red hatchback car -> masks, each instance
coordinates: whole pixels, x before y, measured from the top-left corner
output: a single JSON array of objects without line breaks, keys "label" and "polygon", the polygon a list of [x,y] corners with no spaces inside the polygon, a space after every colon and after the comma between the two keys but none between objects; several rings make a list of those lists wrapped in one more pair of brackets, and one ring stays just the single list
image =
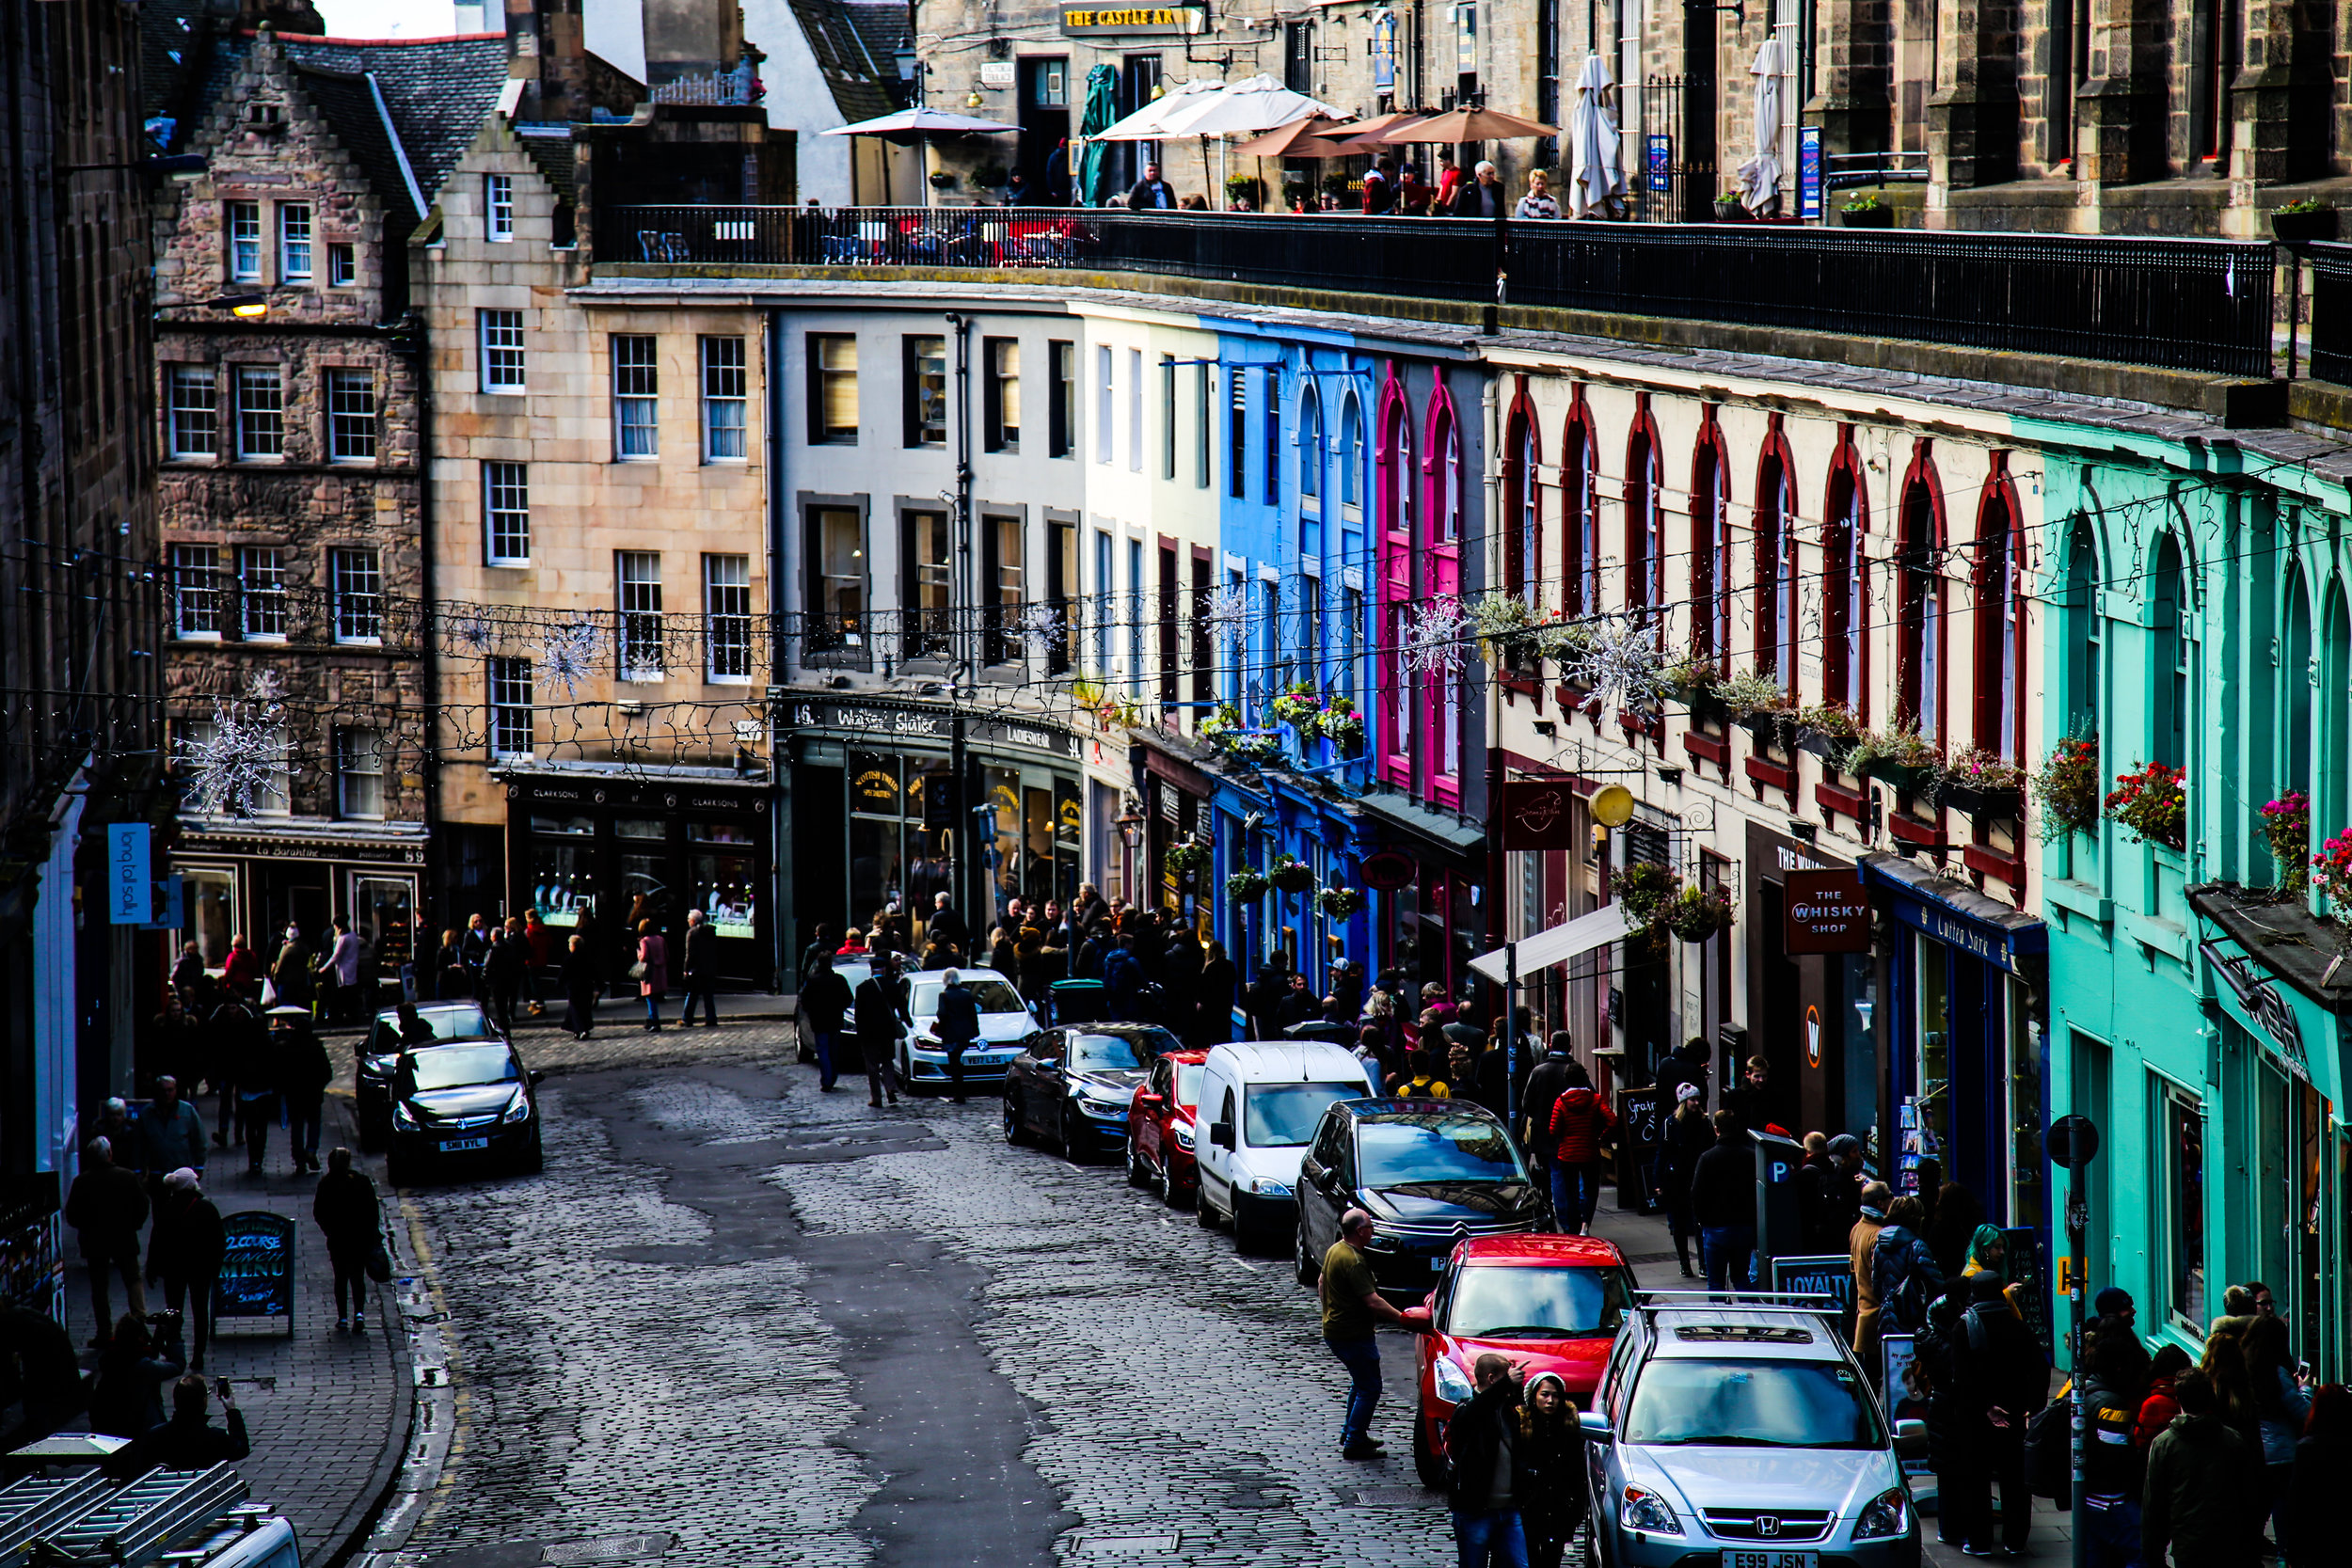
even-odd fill
[{"label": "red hatchback car", "polygon": [[1130,1102],[1126,1148],[1127,1175],[1132,1185],[1154,1189],[1168,1206],[1177,1207],[1198,1189],[1194,1148],[1197,1100],[1208,1052],[1194,1050],[1167,1053],[1155,1060],[1150,1076]]},{"label": "red hatchback car", "polygon": [[1508,1356],[1531,1378],[1545,1371],[1559,1374],[1581,1409],[1589,1404],[1635,1287],[1632,1274],[1616,1244],[1595,1237],[1548,1234],[1499,1234],[1470,1238],[1457,1244],[1437,1286],[1422,1305],[1405,1309],[1407,1321],[1427,1322],[1432,1332],[1416,1335],[1419,1395],[1413,1446],[1417,1471],[1425,1485],[1441,1485],[1442,1424],[1473,1391],[1472,1372],[1477,1357],[1491,1351]]}]

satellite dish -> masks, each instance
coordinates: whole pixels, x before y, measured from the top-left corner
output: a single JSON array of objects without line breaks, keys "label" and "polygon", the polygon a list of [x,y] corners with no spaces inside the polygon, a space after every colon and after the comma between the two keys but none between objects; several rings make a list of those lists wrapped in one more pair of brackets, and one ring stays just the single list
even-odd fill
[{"label": "satellite dish", "polygon": [[1629,822],[1633,813],[1634,800],[1629,790],[1620,784],[1610,784],[1597,791],[1590,800],[1590,813],[1595,821],[1608,828],[1619,828]]}]

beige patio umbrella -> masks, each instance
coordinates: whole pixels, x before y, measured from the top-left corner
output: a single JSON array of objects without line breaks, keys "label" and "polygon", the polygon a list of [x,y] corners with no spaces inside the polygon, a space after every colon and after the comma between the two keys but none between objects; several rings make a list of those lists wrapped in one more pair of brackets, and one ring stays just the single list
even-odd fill
[{"label": "beige patio umbrella", "polygon": [[1425,117],[1406,111],[1371,117],[1334,127],[1325,134],[1341,142],[1343,152],[1350,155],[1376,154],[1382,150],[1386,133],[1421,121]]},{"label": "beige patio umbrella", "polygon": [[[1345,156],[1335,140],[1323,134],[1341,122],[1329,117],[1318,114],[1286,124],[1244,142],[1233,149],[1235,155],[1248,155],[1260,160],[1260,184],[1265,186],[1262,162],[1267,158],[1321,161]],[[1269,198],[1275,189],[1268,186]]]},{"label": "beige patio umbrella", "polygon": [[1385,143],[1431,143],[1451,144],[1552,136],[1560,135],[1560,128],[1487,108],[1456,109],[1386,128],[1368,139]]}]

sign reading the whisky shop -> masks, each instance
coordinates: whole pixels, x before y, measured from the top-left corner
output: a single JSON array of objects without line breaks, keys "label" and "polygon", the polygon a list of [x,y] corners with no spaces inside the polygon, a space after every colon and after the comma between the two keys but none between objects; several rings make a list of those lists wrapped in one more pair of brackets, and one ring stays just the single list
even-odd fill
[{"label": "sign reading the whisky shop", "polygon": [[1194,35],[1204,31],[1206,6],[1197,5],[1118,7],[1065,4],[1060,8],[1060,30],[1065,37],[1125,37],[1157,35]]}]

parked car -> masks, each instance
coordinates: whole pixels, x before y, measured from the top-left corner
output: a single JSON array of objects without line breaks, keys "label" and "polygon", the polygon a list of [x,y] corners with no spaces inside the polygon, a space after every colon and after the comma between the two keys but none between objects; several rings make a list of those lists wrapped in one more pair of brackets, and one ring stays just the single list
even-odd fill
[{"label": "parked car", "polygon": [[[846,983],[852,994],[871,974],[873,967],[870,958],[835,955],[832,960],[832,968]],[[802,1064],[816,1062],[815,1037],[807,1014],[796,1008],[794,1024],[797,1043],[797,1060]],[[844,1034],[853,1034],[853,1020],[845,1022]],[[836,1045],[836,1060],[840,1059]]]},{"label": "parked car", "polygon": [[535,1087],[544,1075],[526,1070],[510,1044],[501,1039],[416,1048],[396,1055],[391,1080],[390,1137],[387,1172],[393,1185],[406,1185],[427,1167],[453,1162],[467,1165],[505,1166],[530,1175],[543,1168],[542,1132]]},{"label": "parked car", "polygon": [[1376,1227],[1364,1255],[1383,1293],[1401,1300],[1420,1301],[1460,1241],[1468,1236],[1536,1231],[1551,1224],[1548,1198],[1500,1117],[1469,1101],[1388,1099],[1349,1101],[1327,1108],[1300,1166],[1295,1265],[1301,1283],[1315,1281],[1324,1254],[1338,1238],[1340,1217],[1350,1209],[1364,1209]]},{"label": "parked car", "polygon": [[[361,1148],[373,1153],[384,1148],[391,1129],[390,1080],[401,1042],[399,1018],[395,1008],[377,1012],[368,1036],[356,1054],[355,1106]],[[469,1001],[418,1005],[419,1021],[431,1030],[433,1044],[476,1041],[504,1042],[505,1038],[478,1005]]]},{"label": "parked car", "polygon": [[1295,1228],[1300,1161],[1325,1110],[1335,1101],[1365,1099],[1368,1085],[1362,1063],[1345,1047],[1316,1041],[1261,1042],[1215,1045],[1207,1054],[1197,1116],[1207,1117],[1209,1131],[1195,1151],[1199,1178],[1196,1219],[1204,1229],[1231,1223],[1238,1247],[1279,1242]]},{"label": "parked car", "polygon": [[1126,1139],[1127,1174],[1131,1185],[1154,1189],[1165,1204],[1176,1208],[1197,1189],[1196,1145],[1196,1111],[1200,1085],[1205,1075],[1206,1051],[1191,1050],[1167,1053],[1158,1058],[1146,1084],[1136,1093],[1129,1112]]},{"label": "parked car", "polygon": [[1425,1304],[1405,1308],[1406,1320],[1430,1331],[1416,1336],[1418,1405],[1413,1449],[1417,1470],[1425,1485],[1441,1485],[1444,1423],[1473,1391],[1472,1370],[1482,1354],[1502,1353],[1524,1368],[1527,1376],[1555,1372],[1580,1406],[1589,1403],[1632,1297],[1633,1276],[1616,1244],[1596,1237],[1536,1233],[1476,1236],[1456,1244]]},{"label": "parked car", "polygon": [[1646,1303],[1638,1300],[1610,1356],[1595,1406],[1582,1411],[1595,1535],[1602,1568],[1669,1568],[1696,1561],[1734,1568],[1916,1568],[1921,1557],[1920,1533],[1899,1460],[1925,1450],[1924,1426],[1909,1420],[1891,1433],[1877,1398],[1830,1318],[1815,1308],[1743,1302],[1736,1306]]},{"label": "parked car", "polygon": [[1009,1143],[1020,1144],[1035,1133],[1055,1142],[1073,1162],[1124,1145],[1132,1100],[1161,1054],[1181,1050],[1178,1037],[1156,1025],[1105,1022],[1044,1030],[1009,1065],[1003,1093],[1004,1136]]},{"label": "parked car", "polygon": [[[1009,1067],[1039,1030],[1039,1022],[1007,977],[991,969],[961,969],[961,981],[973,993],[979,1009],[980,1037],[962,1055],[963,1075],[967,1090],[999,1086]],[[912,1027],[899,1048],[900,1083],[912,1093],[947,1089],[947,1053],[935,1033],[938,999],[945,985],[944,971],[923,971],[910,976],[909,1007]]]}]

